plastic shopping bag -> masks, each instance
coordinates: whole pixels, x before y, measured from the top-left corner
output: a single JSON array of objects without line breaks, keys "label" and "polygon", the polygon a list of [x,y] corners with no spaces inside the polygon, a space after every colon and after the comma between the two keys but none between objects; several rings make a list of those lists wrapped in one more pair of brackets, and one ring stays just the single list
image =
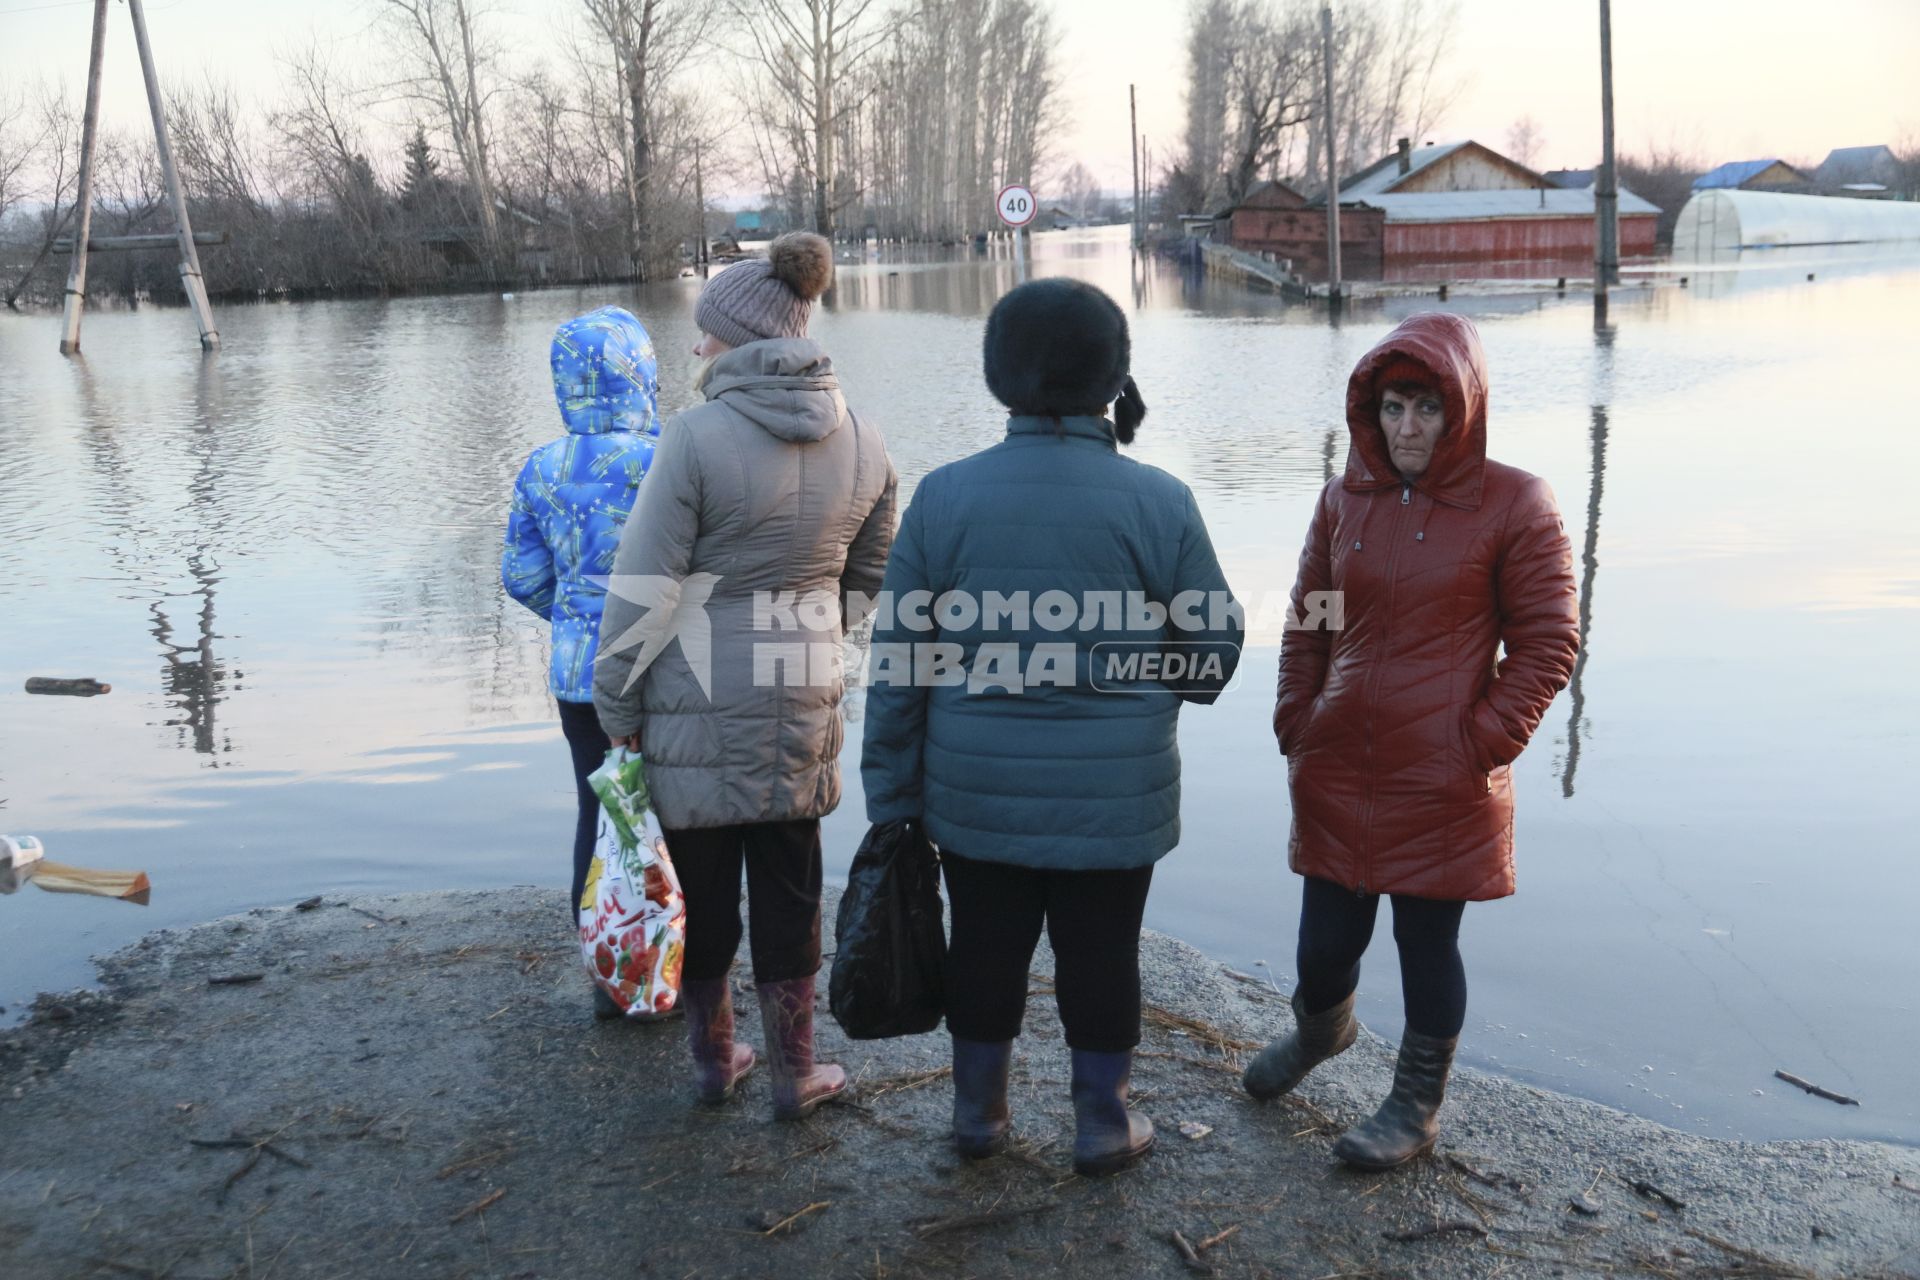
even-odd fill
[{"label": "plastic shopping bag", "polygon": [[872,827],[855,856],[838,912],[836,949],[829,984],[830,1010],[847,1036],[854,1039],[874,1039],[924,1033],[937,1028],[944,1013],[943,967],[946,947],[936,853],[918,822],[887,822]]},{"label": "plastic shopping bag", "polygon": [[617,747],[587,780],[601,800],[602,816],[597,847],[577,910],[581,951],[591,977],[631,1018],[644,1019],[665,1015],[677,1005],[684,950],[686,906],[656,818],[652,813],[642,757]]}]

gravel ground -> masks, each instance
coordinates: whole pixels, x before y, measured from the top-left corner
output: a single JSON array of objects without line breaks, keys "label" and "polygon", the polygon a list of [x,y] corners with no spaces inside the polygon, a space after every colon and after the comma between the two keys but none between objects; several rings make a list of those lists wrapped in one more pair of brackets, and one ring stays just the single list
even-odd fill
[{"label": "gravel ground", "polygon": [[[0,1274],[9,1277],[413,1277],[1112,1276],[1432,1277],[1642,1275],[1674,1277],[1920,1277],[1920,1151],[1845,1141],[1741,1144],[1687,1135],[1593,1104],[1469,1070],[1455,1077],[1437,1155],[1383,1176],[1345,1171],[1329,1155],[1333,1136],[1371,1111],[1391,1079],[1392,1046],[1370,1035],[1282,1103],[1255,1104],[1237,1086],[1246,1051],[1287,1025],[1286,1003],[1264,983],[1231,974],[1179,941],[1149,934],[1143,948],[1149,1029],[1134,1076],[1137,1101],[1159,1126],[1159,1149],[1137,1170],[1097,1182],[1072,1175],[1066,1052],[1047,993],[1048,954],[1036,957],[1033,1011],[1014,1066],[1015,1152],[965,1165],[944,1144],[951,1097],[944,1035],[851,1044],[822,1012],[821,1047],[859,1082],[854,1101],[792,1126],[770,1123],[763,1066],[723,1110],[691,1106],[682,1025],[595,1024],[557,892],[528,889],[362,898],[272,910],[151,936],[101,962],[102,991],[41,997],[28,1025],[0,1036]],[[747,976],[737,971],[742,1035],[761,1042]]]}]

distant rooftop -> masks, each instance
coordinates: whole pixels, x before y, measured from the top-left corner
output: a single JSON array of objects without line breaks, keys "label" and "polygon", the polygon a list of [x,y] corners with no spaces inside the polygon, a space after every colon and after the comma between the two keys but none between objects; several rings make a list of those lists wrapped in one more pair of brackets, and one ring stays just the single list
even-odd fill
[{"label": "distant rooftop", "polygon": [[1388,153],[1385,157],[1346,179],[1340,189],[1342,199],[1361,199],[1384,192],[1404,179],[1470,144],[1467,140],[1411,149],[1409,169],[1405,175],[1400,172],[1398,151]]},{"label": "distant rooftop", "polygon": [[1744,183],[1773,166],[1786,163],[1777,157],[1729,162],[1723,164],[1696,179],[1693,184],[1693,189],[1700,190],[1741,187]]},{"label": "distant rooftop", "polygon": [[1555,187],[1567,189],[1582,189],[1594,186],[1596,181],[1596,170],[1590,169],[1565,169],[1545,172],[1543,176]]},{"label": "distant rooftop", "polygon": [[[1383,210],[1389,223],[1456,221],[1478,219],[1554,216],[1593,216],[1596,210],[1594,190],[1590,187],[1582,189],[1561,188],[1420,193],[1388,193],[1369,196],[1362,203]],[[1659,208],[1623,188],[1618,193],[1619,215],[1658,215]]]}]

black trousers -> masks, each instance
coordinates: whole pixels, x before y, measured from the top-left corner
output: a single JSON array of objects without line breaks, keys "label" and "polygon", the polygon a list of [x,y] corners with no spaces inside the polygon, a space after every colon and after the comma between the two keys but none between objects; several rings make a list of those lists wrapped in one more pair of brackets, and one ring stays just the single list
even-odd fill
[{"label": "black trousers", "polygon": [[815,975],[821,961],[821,920],[822,858],[818,819],[810,819],[708,828],[663,831],[687,906],[685,977],[697,980],[721,978],[728,974],[742,937],[740,902],[743,865],[748,889],[752,967],[756,982],[775,982]]},{"label": "black trousers", "polygon": [[[1458,947],[1458,933],[1465,903],[1393,895],[1393,929],[1400,962],[1406,1025],[1415,1032],[1440,1038],[1457,1037],[1464,1023],[1467,995],[1464,968]],[[1300,998],[1307,1013],[1320,1013],[1339,1003],[1357,989],[1361,959],[1372,936],[1380,895],[1362,895],[1321,878],[1305,877],[1297,956]]]},{"label": "black trousers", "polygon": [[611,745],[610,738],[601,730],[593,704],[558,701],[562,730],[570,751],[577,790],[578,812],[573,849],[573,869],[568,911],[570,924],[574,922],[585,889],[585,878],[594,851],[600,817],[600,801],[587,782],[587,777],[601,766]]},{"label": "black trousers", "polygon": [[1030,962],[1044,923],[1056,960],[1055,997],[1069,1047],[1098,1053],[1132,1050],[1140,1041],[1141,1013],[1139,937],[1153,866],[1122,870],[1047,871],[981,860],[942,850],[941,861],[949,898],[951,936],[945,966],[948,1029],[953,1036],[972,1041],[1005,1042],[1020,1035],[1026,1006]]}]

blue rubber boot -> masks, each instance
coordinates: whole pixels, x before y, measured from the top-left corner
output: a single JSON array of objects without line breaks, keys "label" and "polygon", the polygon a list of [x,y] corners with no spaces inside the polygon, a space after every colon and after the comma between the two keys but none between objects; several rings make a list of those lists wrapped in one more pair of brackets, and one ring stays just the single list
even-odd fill
[{"label": "blue rubber boot", "polygon": [[1013,1043],[972,1041],[953,1037],[953,1076],[954,1089],[953,1136],[957,1152],[967,1159],[981,1159],[1004,1152],[1011,1120],[1007,1096]]},{"label": "blue rubber boot", "polygon": [[1145,1156],[1155,1143],[1152,1121],[1145,1116],[1127,1109],[1133,1051],[1113,1053],[1076,1050],[1072,1051],[1072,1093],[1076,1122],[1074,1168],[1082,1176],[1102,1176],[1120,1171]]}]

